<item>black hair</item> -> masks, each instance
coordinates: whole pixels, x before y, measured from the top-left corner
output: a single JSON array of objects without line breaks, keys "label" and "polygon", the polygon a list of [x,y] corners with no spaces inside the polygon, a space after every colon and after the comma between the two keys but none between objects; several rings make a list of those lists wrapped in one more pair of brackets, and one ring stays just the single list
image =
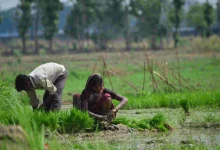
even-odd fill
[{"label": "black hair", "polygon": [[28,83],[29,77],[28,76],[23,74],[19,74],[19,76],[18,74],[15,80],[15,89],[19,92],[23,90],[25,90],[25,89],[27,85],[27,81]]},{"label": "black hair", "polygon": [[86,87],[87,91],[91,91],[92,89],[92,87],[97,86],[103,86],[103,80],[101,75],[97,74],[94,74],[90,76],[87,80],[87,82]]}]

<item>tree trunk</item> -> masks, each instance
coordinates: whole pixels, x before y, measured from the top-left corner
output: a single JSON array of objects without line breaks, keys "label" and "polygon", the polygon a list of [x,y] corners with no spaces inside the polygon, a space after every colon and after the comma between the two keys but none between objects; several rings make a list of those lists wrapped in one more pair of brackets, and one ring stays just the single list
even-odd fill
[{"label": "tree trunk", "polygon": [[157,49],[156,42],[156,29],[154,29],[151,41],[151,47],[154,51],[155,50]]},{"label": "tree trunk", "polygon": [[80,49],[81,45],[80,40],[80,36],[79,29],[80,31],[79,26],[79,19],[77,15],[76,20],[76,24],[77,32],[76,30],[77,34],[77,38],[76,38],[79,44],[79,47],[77,44],[77,48]]},{"label": "tree trunk", "polygon": [[35,54],[38,54],[39,53],[39,49],[38,38],[38,26],[39,22],[38,24],[39,20],[39,9],[37,8],[36,18],[35,23],[35,34],[34,32],[35,40]]},{"label": "tree trunk", "polygon": [[126,50],[129,51],[131,47],[131,44],[130,41],[131,43],[130,38],[130,31],[129,20],[128,9],[126,6]]},{"label": "tree trunk", "polygon": [[22,37],[22,47],[23,51],[22,49],[23,54],[24,54],[28,53],[26,51],[26,38],[24,37]]},{"label": "tree trunk", "polygon": [[82,27],[83,25],[82,38],[82,50],[84,50],[85,42],[86,38],[85,34],[87,33],[85,32],[86,30],[85,31],[86,25],[87,20],[86,9],[87,9],[85,5],[85,1],[83,0],[82,0],[83,4],[83,23]]},{"label": "tree trunk", "polygon": [[180,21],[179,14],[179,10],[175,10],[175,19],[176,17],[175,21],[176,19],[175,26],[175,31],[173,35],[174,35],[174,48],[177,48],[179,40],[178,42],[178,30]]},{"label": "tree trunk", "polygon": [[49,41],[49,53],[52,53],[53,52],[52,48],[53,40],[52,37]]},{"label": "tree trunk", "polygon": [[160,49],[163,49],[164,47],[163,41],[163,37],[160,37]]}]

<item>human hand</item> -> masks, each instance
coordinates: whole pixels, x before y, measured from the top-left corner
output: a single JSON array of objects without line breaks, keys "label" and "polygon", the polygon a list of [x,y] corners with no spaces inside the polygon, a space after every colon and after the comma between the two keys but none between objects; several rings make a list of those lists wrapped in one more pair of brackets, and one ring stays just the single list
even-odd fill
[{"label": "human hand", "polygon": [[108,122],[110,122],[108,115],[103,115],[101,118],[101,120]]},{"label": "human hand", "polygon": [[112,109],[109,113],[108,116],[109,114],[112,118],[113,120],[115,118],[118,111],[116,109]]}]

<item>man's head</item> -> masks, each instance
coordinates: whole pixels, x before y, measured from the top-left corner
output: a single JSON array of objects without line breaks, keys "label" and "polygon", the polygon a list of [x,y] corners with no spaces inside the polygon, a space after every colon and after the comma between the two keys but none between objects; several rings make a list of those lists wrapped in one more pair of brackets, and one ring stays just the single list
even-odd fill
[{"label": "man's head", "polygon": [[17,76],[15,80],[15,89],[19,92],[23,90],[26,91],[30,91],[32,89],[32,85],[30,79],[27,75],[21,74],[17,75]]},{"label": "man's head", "polygon": [[101,75],[97,74],[94,74],[90,76],[87,81],[86,90],[90,92],[96,93],[100,93],[102,91],[103,87],[103,80]]}]

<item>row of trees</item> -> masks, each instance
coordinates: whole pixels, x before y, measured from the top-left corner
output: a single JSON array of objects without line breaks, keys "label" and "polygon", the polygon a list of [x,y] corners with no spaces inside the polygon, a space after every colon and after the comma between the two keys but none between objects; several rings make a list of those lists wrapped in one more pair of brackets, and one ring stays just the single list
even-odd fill
[{"label": "row of trees", "polygon": [[[174,29],[173,35],[176,48],[178,44],[178,30],[183,19],[183,7],[186,0],[174,0],[170,1],[158,0],[106,0],[99,1],[95,0],[76,0],[67,18],[64,32],[74,39],[75,44],[80,43],[80,49],[83,49],[86,41],[90,39],[101,49],[107,48],[107,42],[118,37],[124,37],[126,44],[126,50],[131,50],[131,41],[139,41],[147,38],[151,38],[151,48],[156,49],[163,44],[158,45],[156,41],[158,39],[162,40],[168,33],[172,33],[172,29]],[[54,36],[58,30],[57,25],[59,17],[58,16],[59,12],[63,9],[62,3],[58,0],[20,0],[19,11],[17,15],[18,30],[23,46],[23,53],[27,53],[26,48],[26,40],[28,31],[34,19],[34,24],[35,53],[38,53],[38,35],[39,23],[43,26],[44,38],[49,41],[49,52],[52,52],[52,42]],[[196,28],[202,36],[207,36],[211,35],[210,28],[214,20],[214,8],[207,2],[203,4],[196,3],[190,7],[187,17],[190,24]],[[219,10],[220,2],[217,3],[218,17],[220,19]],[[30,12],[34,11],[34,15]]]},{"label": "row of trees", "polygon": [[[38,53],[39,48],[38,47],[38,32],[39,20],[40,20],[44,30],[44,36],[49,42],[49,52],[52,52],[52,41],[54,36],[57,31],[57,27],[58,15],[59,11],[63,9],[63,7],[62,2],[61,4],[59,0],[46,0],[48,1],[42,0],[20,0],[21,4],[17,7],[21,10],[17,12],[19,17],[17,18],[18,24],[18,30],[20,37],[22,40],[23,49],[23,53],[27,53],[26,48],[26,43],[27,33],[29,29],[32,24],[32,18],[35,17],[35,26],[34,24],[35,30],[34,34],[35,38],[35,53]],[[32,8],[35,13],[36,16],[32,16],[31,13],[31,5],[32,3],[34,7]]]}]

